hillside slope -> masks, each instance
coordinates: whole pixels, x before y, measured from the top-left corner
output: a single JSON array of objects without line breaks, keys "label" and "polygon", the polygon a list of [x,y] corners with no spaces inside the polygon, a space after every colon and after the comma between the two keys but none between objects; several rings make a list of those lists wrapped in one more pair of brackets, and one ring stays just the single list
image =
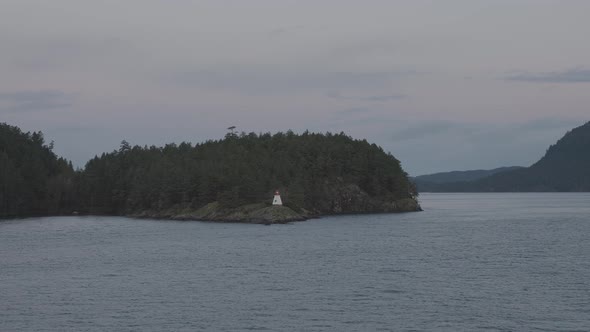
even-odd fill
[{"label": "hillside slope", "polygon": [[[223,218],[230,215],[235,216],[236,221],[258,215],[270,215],[263,211],[249,212],[241,218],[235,211],[247,211],[239,208],[251,204],[270,204],[275,190],[280,190],[285,205],[301,216],[349,213],[417,211],[419,207],[415,199],[416,191],[397,159],[376,145],[363,140],[355,140],[343,134],[318,134],[306,132],[300,135],[288,132],[273,134],[228,134],[223,140],[211,141],[193,146],[189,143],[171,144],[161,148],[132,146],[123,141],[120,150],[89,160],[82,175],[79,211],[92,214],[158,216],[181,219],[187,216]],[[215,211],[203,215],[201,208],[215,202]]]},{"label": "hillside slope", "polygon": [[472,181],[478,180],[497,173],[515,170],[523,168],[519,166],[512,166],[510,167],[504,167],[488,170],[477,170],[459,171],[443,172],[418,176],[412,178],[411,180],[417,185],[418,191],[431,191],[436,189],[440,184],[457,182]]},{"label": "hillside slope", "polygon": [[51,145],[46,146],[41,132],[25,133],[18,128],[0,122],[0,218],[58,214],[67,211],[72,204],[72,198],[74,172],[71,165],[65,160],[56,156],[51,150]]},{"label": "hillside slope", "polygon": [[537,162],[530,167],[498,173],[475,181],[467,182],[458,182],[441,184],[432,191],[445,192],[569,192],[590,191],[590,122],[587,123],[568,132],[555,144],[549,147],[545,155]]}]

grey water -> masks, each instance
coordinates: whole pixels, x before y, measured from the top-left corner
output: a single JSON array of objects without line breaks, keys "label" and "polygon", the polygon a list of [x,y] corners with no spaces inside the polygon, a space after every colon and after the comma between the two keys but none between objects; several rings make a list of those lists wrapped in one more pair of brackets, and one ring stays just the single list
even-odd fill
[{"label": "grey water", "polygon": [[590,324],[590,194],[540,194],[422,194],[420,199],[425,211],[418,213],[336,216],[285,225],[272,226],[143,220],[112,217],[62,217],[0,221],[0,331],[242,331],[246,330],[293,331],[589,331]]}]

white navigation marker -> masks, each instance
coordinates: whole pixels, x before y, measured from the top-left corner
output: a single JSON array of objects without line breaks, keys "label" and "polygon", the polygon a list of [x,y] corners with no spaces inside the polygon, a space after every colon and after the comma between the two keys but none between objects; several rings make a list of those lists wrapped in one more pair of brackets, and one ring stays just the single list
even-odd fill
[{"label": "white navigation marker", "polygon": [[274,194],[274,196],[273,200],[272,205],[282,205],[282,201],[278,190],[276,190]]}]

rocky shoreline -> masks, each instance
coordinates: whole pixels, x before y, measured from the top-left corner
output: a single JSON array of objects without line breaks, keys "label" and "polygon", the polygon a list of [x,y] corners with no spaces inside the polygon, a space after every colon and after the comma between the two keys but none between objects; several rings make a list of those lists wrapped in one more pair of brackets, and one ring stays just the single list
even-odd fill
[{"label": "rocky shoreline", "polygon": [[304,210],[296,211],[286,206],[276,206],[264,204],[252,204],[241,206],[234,208],[221,208],[217,202],[211,203],[197,210],[186,208],[179,208],[162,211],[144,211],[137,213],[127,214],[128,217],[144,219],[159,219],[185,221],[201,221],[231,223],[272,224],[283,224],[311,219],[331,215],[356,214],[387,213],[399,213],[423,211],[416,199],[403,199],[397,201],[382,205],[377,208],[374,207],[369,210],[348,210],[338,207],[334,210],[321,213],[316,213]]}]

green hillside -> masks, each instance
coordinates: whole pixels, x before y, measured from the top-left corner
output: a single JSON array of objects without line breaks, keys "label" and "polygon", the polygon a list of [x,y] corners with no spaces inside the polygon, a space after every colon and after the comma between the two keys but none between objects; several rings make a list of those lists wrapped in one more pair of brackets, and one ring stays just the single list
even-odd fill
[{"label": "green hillside", "polygon": [[[343,134],[318,134],[306,132],[300,135],[289,132],[273,134],[228,134],[224,139],[193,145],[187,143],[167,145],[163,147],[132,147],[124,141],[119,150],[92,159],[87,164],[81,178],[79,211],[94,214],[135,215],[171,217],[178,216],[219,216],[219,210],[231,214],[244,205],[271,203],[274,190],[280,190],[285,205],[301,215],[317,215],[343,213],[386,212],[406,211],[420,209],[415,201],[416,191],[401,167],[399,161],[376,145],[363,140],[355,140]],[[205,214],[197,211],[211,203],[216,203],[216,212]]]},{"label": "green hillside", "polygon": [[447,183],[438,185],[431,191],[446,192],[571,192],[590,191],[590,122],[587,123],[568,132],[555,144],[549,147],[545,155],[531,167],[502,172],[474,181]]},{"label": "green hillside", "polygon": [[71,209],[73,204],[74,178],[74,172],[71,165],[65,160],[56,156],[52,151],[52,144],[46,146],[42,132],[24,133],[18,128],[0,122],[0,218],[20,216],[49,215],[63,213]]}]

